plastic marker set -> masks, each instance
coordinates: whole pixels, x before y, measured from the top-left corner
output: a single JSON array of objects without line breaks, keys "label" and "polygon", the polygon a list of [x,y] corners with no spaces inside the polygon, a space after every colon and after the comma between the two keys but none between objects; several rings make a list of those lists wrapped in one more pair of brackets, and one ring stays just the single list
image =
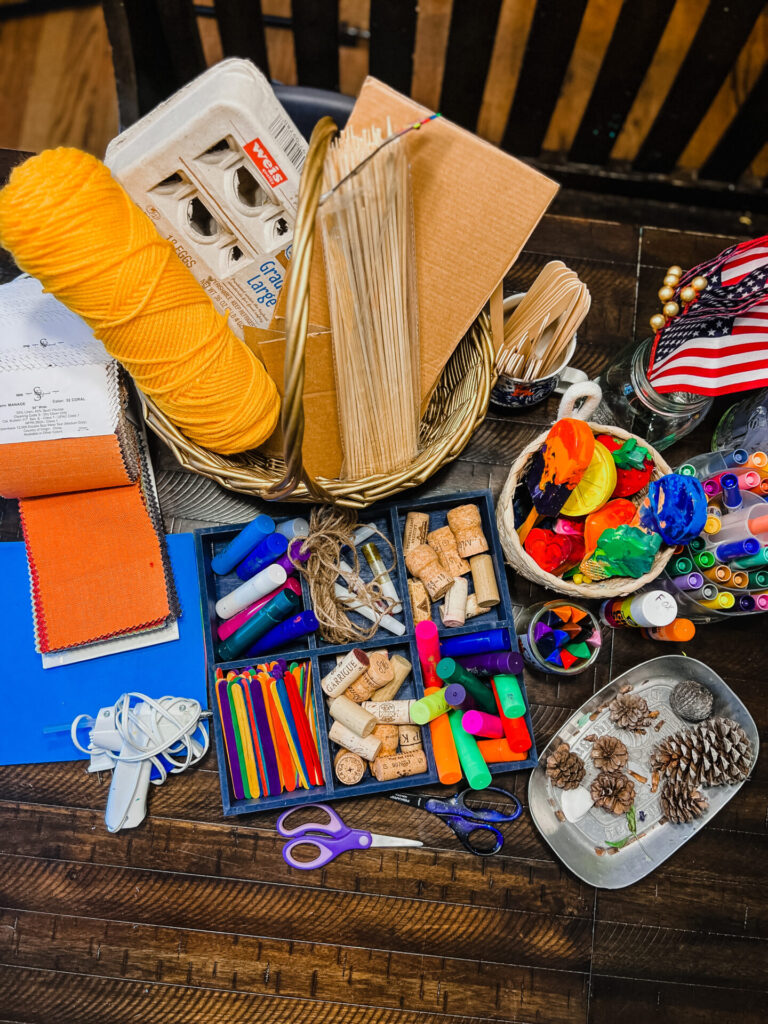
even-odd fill
[{"label": "plastic marker set", "polygon": [[707,497],[707,516],[702,532],[674,557],[667,567],[666,587],[674,593],[682,614],[700,622],[730,616],[768,611],[768,455],[763,451],[739,448],[707,453],[695,457],[678,469],[679,474],[699,479]]},{"label": "plastic marker set", "polygon": [[[249,655],[269,635],[269,629],[246,648],[224,646],[243,624],[222,639],[221,632],[232,629],[234,617],[268,596],[267,604],[252,612],[253,619],[276,601],[294,604],[284,596],[289,593],[304,611],[292,611],[282,622],[311,613],[308,584],[303,577],[277,574],[262,584],[273,588],[269,595],[243,594],[232,603],[231,596],[249,582],[237,574],[257,567],[256,579],[277,562],[259,568],[253,550],[273,533],[301,549],[298,520],[260,517],[244,527],[219,527],[196,531],[196,546],[203,604],[210,696],[225,815],[233,815],[446,781],[437,747],[446,750],[445,736],[435,744],[434,730],[452,729],[453,782],[465,776],[471,784],[486,786],[492,774],[532,767],[537,759],[505,571],[488,490],[378,507],[362,514],[357,533],[361,546],[377,538],[363,536],[367,525],[375,526],[393,545],[397,557],[388,577],[403,606],[393,618],[404,626],[401,637],[380,627],[371,639],[353,644],[328,644],[317,631],[280,639],[273,649]],[[274,792],[259,785],[259,796],[235,789],[227,756],[238,744],[228,741],[219,703],[221,685],[238,682],[245,705],[247,687],[253,700],[253,674],[281,672],[283,662],[291,673],[296,663],[312,682],[308,691],[297,681],[319,761],[314,784],[307,774],[305,789],[295,761],[294,787]],[[403,534],[409,513],[427,514],[434,528],[444,525],[449,509],[468,504],[476,506],[500,600],[461,627],[448,627],[431,619],[418,625],[431,630],[429,653],[417,633],[408,596]],[[420,707],[430,684],[455,703],[439,710],[434,706]],[[230,619],[221,619],[220,614],[235,608]],[[251,605],[240,609],[241,601],[252,597]],[[255,732],[261,735],[254,707]],[[264,534],[268,519],[275,528]],[[361,568],[376,572],[361,559]],[[297,757],[304,750],[294,742]],[[258,775],[256,744],[252,745]]]},{"label": "plastic marker set", "polygon": [[171,240],[181,261],[189,268],[222,313],[229,311],[229,325],[242,338],[244,324],[266,329],[271,322],[289,258],[298,199],[298,185],[307,145],[262,75],[248,60],[230,59],[218,63],[122,133],[109,144],[104,161],[137,205],[149,215],[161,235]]}]

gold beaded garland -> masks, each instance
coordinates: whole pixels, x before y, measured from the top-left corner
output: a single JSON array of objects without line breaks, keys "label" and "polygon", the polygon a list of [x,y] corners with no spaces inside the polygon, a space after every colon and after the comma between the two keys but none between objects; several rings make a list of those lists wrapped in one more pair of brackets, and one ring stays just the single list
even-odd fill
[{"label": "gold beaded garland", "polygon": [[679,307],[677,303],[672,301],[667,303],[663,307],[663,313],[665,317],[670,318],[675,317],[679,312]]},{"label": "gold beaded garland", "polygon": [[696,276],[691,282],[691,286],[698,292],[700,292],[707,288],[708,282],[707,278],[702,276]]},{"label": "gold beaded garland", "polygon": [[675,289],[669,285],[665,285],[659,290],[658,295],[659,299],[663,302],[667,302],[673,299],[675,294]]},{"label": "gold beaded garland", "polygon": [[690,285],[681,289],[680,294],[680,298],[683,303],[689,303],[695,300],[698,294],[698,292]]},{"label": "gold beaded garland", "polygon": [[655,332],[660,331],[665,325],[665,317],[661,314],[654,314],[650,319],[650,325]]},{"label": "gold beaded garland", "polygon": [[668,268],[667,273],[669,275],[674,275],[678,277],[682,275],[683,271],[681,267],[677,265],[673,265]]},{"label": "gold beaded garland", "polygon": [[679,265],[673,265],[668,268],[663,282],[663,286],[658,292],[658,296],[663,304],[662,312],[654,315],[650,318],[650,325],[655,332],[662,330],[669,321],[680,313],[680,303],[687,305],[696,300],[700,292],[707,288],[708,280],[702,276],[697,276],[679,291],[678,301],[674,301],[677,291],[680,287],[680,278],[684,271]]},{"label": "gold beaded garland", "polygon": [[679,283],[679,278],[677,275],[667,274],[664,278],[664,285],[676,288]]}]

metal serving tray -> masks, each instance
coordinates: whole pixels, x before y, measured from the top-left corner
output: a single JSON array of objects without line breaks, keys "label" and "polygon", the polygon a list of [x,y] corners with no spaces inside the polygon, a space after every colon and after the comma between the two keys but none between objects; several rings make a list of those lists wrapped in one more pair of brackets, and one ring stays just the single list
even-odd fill
[{"label": "metal serving tray", "polygon": [[[619,676],[587,701],[565,724],[543,751],[529,781],[529,805],[533,821],[549,845],[566,866],[583,881],[598,888],[617,889],[637,882],[658,867],[712,820],[714,816],[736,794],[743,784],[701,788],[710,803],[706,814],[690,824],[661,823],[660,786],[655,794],[651,792],[651,772],[648,763],[652,747],[681,728],[693,725],[675,716],[668,702],[673,687],[683,679],[693,679],[708,687],[714,695],[713,715],[731,718],[743,728],[753,748],[753,769],[759,752],[759,738],[755,723],[742,701],[710,667],[695,659],[678,655],[667,655],[644,662]],[[648,778],[647,785],[634,780],[638,838],[619,848],[607,847],[607,842],[619,842],[630,835],[626,817],[593,807],[578,823],[560,820],[562,791],[552,785],[546,774],[546,760],[558,744],[565,742],[582,758],[587,770],[582,786],[588,787],[598,773],[589,755],[593,744],[584,737],[595,733],[598,737],[608,734],[619,736],[629,750],[628,768]],[[591,716],[615,697],[624,686],[630,686],[632,694],[644,696],[651,711],[658,710],[663,724],[658,732],[652,725],[643,736],[616,727],[605,708],[593,720]],[[645,821],[640,822],[640,812],[645,813]]]}]

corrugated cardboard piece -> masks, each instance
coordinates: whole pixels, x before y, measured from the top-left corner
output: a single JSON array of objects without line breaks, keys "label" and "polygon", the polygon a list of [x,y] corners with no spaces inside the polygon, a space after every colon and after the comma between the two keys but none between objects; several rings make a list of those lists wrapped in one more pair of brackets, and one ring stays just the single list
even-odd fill
[{"label": "corrugated cardboard piece", "polygon": [[[451,354],[503,279],[560,186],[537,171],[447,120],[440,118],[405,136],[411,168],[418,296],[422,410],[425,406]],[[307,346],[307,384],[304,401],[306,428],[303,451],[306,468],[314,475],[338,477],[341,466],[341,446],[337,420],[329,421],[330,408],[336,409],[334,377],[325,347],[331,335]],[[431,115],[430,111],[370,76],[364,83],[349,120],[351,129],[379,126],[385,135]],[[322,248],[318,231],[310,280],[310,323],[329,329],[330,321]],[[262,343],[258,347],[270,372],[279,360],[278,341],[267,357]],[[282,304],[278,305],[273,327],[282,327]],[[273,377],[282,382],[282,369]]]}]

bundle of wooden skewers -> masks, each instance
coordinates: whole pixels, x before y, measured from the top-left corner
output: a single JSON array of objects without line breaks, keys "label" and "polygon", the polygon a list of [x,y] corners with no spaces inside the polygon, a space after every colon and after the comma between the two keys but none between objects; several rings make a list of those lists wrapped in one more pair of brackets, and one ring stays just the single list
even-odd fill
[{"label": "bundle of wooden skewers", "polygon": [[499,373],[524,381],[534,381],[552,375],[560,369],[574,334],[589,311],[591,300],[588,288],[577,276],[560,261],[550,261],[542,270],[527,293],[505,321],[503,341],[497,353],[496,366]]}]

